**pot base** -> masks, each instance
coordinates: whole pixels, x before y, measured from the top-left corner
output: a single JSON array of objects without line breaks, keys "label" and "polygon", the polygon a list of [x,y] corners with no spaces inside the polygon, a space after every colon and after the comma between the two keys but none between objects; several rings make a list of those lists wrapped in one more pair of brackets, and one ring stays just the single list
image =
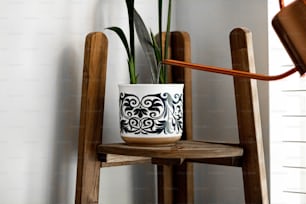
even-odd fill
[{"label": "pot base", "polygon": [[127,144],[132,145],[162,145],[174,143],[179,140],[180,140],[181,136],[163,137],[157,138],[139,137],[131,137],[121,136],[122,138]]}]

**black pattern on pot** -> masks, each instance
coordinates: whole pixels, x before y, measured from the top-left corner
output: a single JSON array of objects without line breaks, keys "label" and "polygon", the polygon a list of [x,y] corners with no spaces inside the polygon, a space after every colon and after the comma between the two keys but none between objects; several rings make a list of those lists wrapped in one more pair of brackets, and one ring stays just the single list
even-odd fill
[{"label": "black pattern on pot", "polygon": [[119,101],[120,113],[120,126],[121,134],[132,133],[136,135],[161,134],[181,134],[183,127],[183,94],[176,94],[162,93],[146,95],[140,98],[133,94],[121,92]]}]

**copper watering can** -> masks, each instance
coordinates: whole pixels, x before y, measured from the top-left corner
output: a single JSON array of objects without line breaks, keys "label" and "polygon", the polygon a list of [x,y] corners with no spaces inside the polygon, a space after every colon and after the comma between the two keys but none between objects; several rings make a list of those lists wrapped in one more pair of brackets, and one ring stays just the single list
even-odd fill
[{"label": "copper watering can", "polygon": [[182,61],[174,60],[167,59],[162,62],[164,64],[190,68],[205,71],[223,74],[243,77],[255,79],[268,81],[272,80],[276,80],[284,78],[298,71],[301,76],[305,74],[306,70],[306,0],[297,0],[286,6],[284,6],[283,0],[279,0],[281,10],[276,14],[272,21],[272,25],[277,34],[286,50],[293,62],[296,67],[282,74],[274,76],[269,76],[229,69],[197,64],[190,63]]}]

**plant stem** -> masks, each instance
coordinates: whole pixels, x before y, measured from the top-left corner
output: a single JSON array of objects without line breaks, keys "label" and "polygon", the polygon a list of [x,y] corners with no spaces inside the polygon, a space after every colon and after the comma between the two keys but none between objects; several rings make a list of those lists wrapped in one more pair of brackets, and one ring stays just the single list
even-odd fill
[{"label": "plant stem", "polygon": [[134,24],[134,0],[126,0],[126,2],[128,13],[129,22],[130,40],[130,52],[128,64],[129,65],[130,81],[131,84],[135,84],[137,83],[137,79],[135,65],[135,42],[134,37],[135,39]]},{"label": "plant stem", "polygon": [[[166,35],[164,49],[164,54],[163,59],[168,59],[168,52],[170,37],[171,18],[172,2],[172,0],[169,0],[168,5],[168,11],[167,22]],[[162,71],[163,69],[163,80],[161,80],[162,83],[166,83],[167,79],[167,70],[166,65],[164,65]]]},{"label": "plant stem", "polygon": [[133,57],[130,57],[128,63],[129,67],[130,79],[130,84],[137,84],[137,76],[135,68],[135,62]]},{"label": "plant stem", "polygon": [[130,39],[130,44],[131,56],[134,57],[134,62],[135,60],[135,49],[134,34],[135,36],[134,31],[134,0],[126,0],[126,2],[128,6],[128,11],[129,23]]},{"label": "plant stem", "polygon": [[165,47],[164,59],[167,59],[168,57],[168,50],[170,37],[170,33],[171,19],[172,2],[172,0],[169,0],[168,7],[167,25],[166,32]]}]

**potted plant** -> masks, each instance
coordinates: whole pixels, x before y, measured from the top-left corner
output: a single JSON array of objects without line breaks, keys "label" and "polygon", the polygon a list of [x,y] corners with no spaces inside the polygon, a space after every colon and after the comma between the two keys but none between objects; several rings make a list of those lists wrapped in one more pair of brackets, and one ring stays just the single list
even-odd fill
[{"label": "potted plant", "polygon": [[[130,84],[123,84],[119,85],[119,93],[120,129],[122,139],[129,144],[160,144],[171,143],[179,140],[182,134],[183,124],[183,84],[166,84],[167,80],[166,67],[161,64],[162,59],[168,57],[168,48],[170,36],[171,8],[173,0],[169,0],[168,6],[167,27],[165,38],[164,50],[162,47],[162,0],[158,0],[158,11],[159,31],[157,41],[151,31],[149,32],[140,16],[134,7],[134,0],[126,0],[129,22],[129,42],[124,32],[120,27],[110,27],[108,28],[116,33],[120,38],[125,48],[128,58],[128,64],[130,80]],[[152,83],[148,84],[138,84],[138,76],[135,64],[135,32],[137,35],[148,62],[149,69],[151,73]]]}]

